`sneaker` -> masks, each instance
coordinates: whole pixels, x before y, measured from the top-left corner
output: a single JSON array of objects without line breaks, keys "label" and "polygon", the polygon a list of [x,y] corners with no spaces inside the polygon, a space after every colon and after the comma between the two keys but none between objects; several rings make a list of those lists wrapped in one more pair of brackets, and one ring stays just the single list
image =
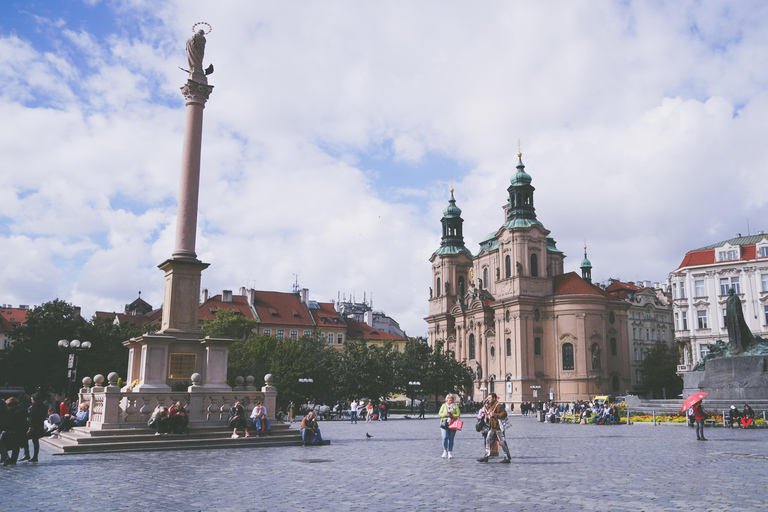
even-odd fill
[{"label": "sneaker", "polygon": [[231,438],[238,438],[241,437],[237,434],[232,434]]},{"label": "sneaker", "polygon": [[25,461],[30,460],[30,457],[27,455],[23,457],[17,460],[21,461]]},{"label": "sneaker", "polygon": [[155,436],[159,436],[162,434],[159,432],[155,432],[154,436],[155,434]]},{"label": "sneaker", "polygon": [[452,459],[453,457],[452,458],[452,453],[450,452],[448,452],[448,459]]},{"label": "sneaker", "polygon": [[442,458],[447,458],[448,456],[448,451],[446,450],[445,449],[442,455]]},{"label": "sneaker", "polygon": [[38,458],[36,457],[30,458],[28,462],[38,462]]},{"label": "sneaker", "polygon": [[251,434],[247,433],[245,435],[246,438],[248,438],[251,436],[249,435]]},{"label": "sneaker", "polygon": [[490,457],[486,456],[478,459],[476,460],[479,462],[487,463]]},{"label": "sneaker", "polygon": [[510,458],[505,458],[499,462],[503,464],[507,464],[511,463],[511,462]]}]

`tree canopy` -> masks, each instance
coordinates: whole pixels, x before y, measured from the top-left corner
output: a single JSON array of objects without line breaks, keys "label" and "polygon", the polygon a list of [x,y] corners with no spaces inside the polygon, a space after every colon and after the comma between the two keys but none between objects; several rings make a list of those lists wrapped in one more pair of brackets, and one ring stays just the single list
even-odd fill
[{"label": "tree canopy", "polygon": [[665,341],[657,340],[653,347],[645,352],[645,357],[640,366],[640,370],[643,376],[643,388],[646,393],[650,394],[655,398],[663,398],[665,389],[667,398],[677,398],[682,391],[683,385],[682,379],[676,374],[679,355],[676,348],[671,348]]}]

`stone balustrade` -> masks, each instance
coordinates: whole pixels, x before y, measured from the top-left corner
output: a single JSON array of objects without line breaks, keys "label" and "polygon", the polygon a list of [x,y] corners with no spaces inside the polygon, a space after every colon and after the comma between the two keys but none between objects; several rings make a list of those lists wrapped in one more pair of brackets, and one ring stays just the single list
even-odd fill
[{"label": "stone balustrade", "polygon": [[271,421],[275,422],[276,389],[272,384],[273,379],[271,374],[265,375],[265,384],[260,391],[254,386],[254,377],[237,377],[235,386],[231,391],[211,390],[200,385],[201,379],[199,373],[192,376],[192,385],[185,391],[151,391],[147,390],[133,391],[126,387],[122,389],[117,385],[118,375],[114,372],[109,374],[106,387],[103,375],[97,375],[92,379],[88,377],[83,379],[83,387],[79,393],[80,403],[89,403],[90,410],[88,428],[97,430],[105,429],[145,427],[153,411],[158,406],[172,407],[176,402],[180,402],[187,410],[191,428],[206,426],[225,425],[229,415],[229,410],[237,400],[241,401],[249,417],[257,401],[262,401],[266,408]]}]

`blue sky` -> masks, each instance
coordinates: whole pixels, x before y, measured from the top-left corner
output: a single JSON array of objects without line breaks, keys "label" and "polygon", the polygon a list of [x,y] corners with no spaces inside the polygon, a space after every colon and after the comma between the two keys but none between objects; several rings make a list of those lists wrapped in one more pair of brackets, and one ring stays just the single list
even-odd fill
[{"label": "blue sky", "polygon": [[586,237],[595,280],[664,280],[689,250],[748,232],[766,229],[768,86],[768,7],[762,2],[457,2],[230,2],[121,0],[0,3],[0,63],[5,75],[0,93],[0,155],[0,258],[0,303],[37,304],[58,297],[82,306],[84,313],[119,310],[138,294],[157,307],[162,299],[163,274],[156,268],[172,251],[183,123],[184,44],[195,21],[211,22],[205,61],[217,67],[209,82],[216,87],[205,109],[198,244],[198,257],[211,264],[202,281],[213,293],[244,286],[289,291],[295,274],[314,300],[326,301],[343,294],[373,293],[375,306],[397,319],[411,335],[425,334],[431,253],[439,246],[441,213],[453,178],[470,250],[499,225],[520,138],[527,171],[533,178],[538,216],[567,255],[566,271],[577,270]]}]

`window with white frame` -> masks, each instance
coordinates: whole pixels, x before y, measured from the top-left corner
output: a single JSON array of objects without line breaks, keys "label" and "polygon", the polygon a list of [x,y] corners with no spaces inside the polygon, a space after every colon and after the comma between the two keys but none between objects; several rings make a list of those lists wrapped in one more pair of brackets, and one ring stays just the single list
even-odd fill
[{"label": "window with white frame", "polygon": [[727,308],[722,308],[722,327],[725,328],[727,324],[726,325]]},{"label": "window with white frame", "polygon": [[271,329],[264,329],[263,333],[266,335],[271,335]]},{"label": "window with white frame", "polygon": [[703,310],[699,310],[698,312],[697,310],[697,323],[698,329],[707,329],[708,327],[707,316],[707,311]]},{"label": "window with white frame", "polygon": [[688,330],[687,321],[687,313],[686,311],[682,311],[681,314],[682,326],[681,324],[682,330]]},{"label": "window with white frame", "polygon": [[768,305],[765,305],[764,308],[764,317],[765,315],[764,322],[767,326],[768,324]]},{"label": "window with white frame", "polygon": [[641,370],[636,370],[636,380],[638,383],[642,383],[643,379],[643,375]]},{"label": "window with white frame", "polygon": [[680,283],[679,284],[680,298],[683,299],[685,299],[686,298],[685,293],[685,284],[686,283],[682,282]]},{"label": "window with white frame", "polygon": [[637,339],[637,328],[633,327],[633,339]]},{"label": "window with white frame", "polygon": [[650,339],[649,329],[647,327],[645,331],[646,339],[646,341],[649,341]]},{"label": "window with white frame", "polygon": [[727,295],[732,287],[736,293],[740,293],[740,286],[739,277],[733,277],[729,278],[720,278],[720,295]]},{"label": "window with white frame", "polygon": [[706,296],[705,289],[705,281],[703,280],[696,280],[695,283],[695,297],[704,297]]},{"label": "window with white frame", "polygon": [[730,261],[738,259],[738,249],[728,249],[724,250],[718,252],[718,257],[719,261]]},{"label": "window with white frame", "polygon": [[679,314],[677,313],[674,314],[675,322],[675,329],[680,330],[679,323]]},{"label": "window with white frame", "polygon": [[337,336],[337,344],[343,344],[343,335],[342,333],[338,333]]},{"label": "window with white frame", "polygon": [[296,339],[298,338],[298,331],[294,330],[292,330],[290,336],[291,334],[291,338],[295,340]]},{"label": "window with white frame", "polygon": [[278,329],[276,334],[277,338],[281,339],[284,338],[284,330],[280,329]]},{"label": "window with white frame", "polygon": [[306,329],[303,333],[304,336],[309,336],[311,335],[311,331],[307,330]]},{"label": "window with white frame", "polygon": [[768,246],[763,246],[765,247],[761,247],[759,253],[761,258],[762,257],[768,257]]},{"label": "window with white frame", "polygon": [[761,291],[764,292],[768,292],[768,274],[762,274],[761,277]]}]

